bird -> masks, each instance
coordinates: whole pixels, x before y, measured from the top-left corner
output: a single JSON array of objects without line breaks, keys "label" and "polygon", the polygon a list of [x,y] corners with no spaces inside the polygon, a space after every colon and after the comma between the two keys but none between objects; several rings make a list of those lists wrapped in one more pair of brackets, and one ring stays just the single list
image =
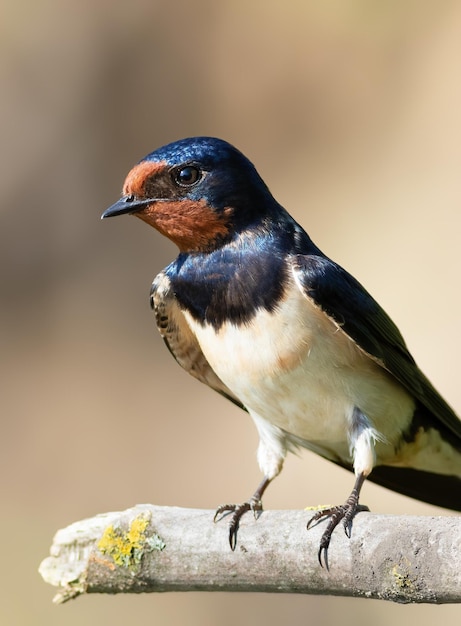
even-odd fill
[{"label": "bird", "polygon": [[262,510],[262,495],[281,471],[287,454],[303,447],[355,473],[353,489],[343,504],[319,509],[307,523],[307,529],[326,521],[318,552],[319,564],[328,566],[328,551],[333,531],[340,524],[350,538],[355,514],[368,508],[358,502],[365,479],[405,495],[461,512],[461,420],[419,369],[396,325],[367,291],[353,276],[323,253],[288,212],[278,203],[250,160],[232,144],[214,137],[191,137],[175,141],[148,154],[128,172],[120,199],[102,214],[102,219],[129,213],[137,217],[171,240],[178,247],[178,255],[153,281],[150,300],[160,335],[180,367],[251,415],[259,436],[257,458],[263,478],[251,497],[240,504],[223,504],[216,510],[215,521],[228,516],[230,549],[235,550],[240,520],[250,510],[258,518]]}]

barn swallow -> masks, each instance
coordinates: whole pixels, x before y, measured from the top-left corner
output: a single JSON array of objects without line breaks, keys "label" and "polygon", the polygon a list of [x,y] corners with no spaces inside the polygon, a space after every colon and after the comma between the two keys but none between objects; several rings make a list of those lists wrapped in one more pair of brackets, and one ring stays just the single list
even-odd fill
[{"label": "barn swallow", "polygon": [[240,518],[248,511],[261,512],[263,493],[282,468],[287,451],[304,447],[355,473],[355,486],[344,504],[318,511],[307,524],[308,528],[325,518],[329,519],[320,543],[318,558],[328,566],[327,555],[332,532],[341,521],[349,537],[355,513],[366,508],[359,504],[359,495],[365,479],[428,503],[461,511],[461,421],[416,365],[396,325],[356,279],[322,253],[303,229],[274,198],[251,162],[229,143],[214,138],[199,137],[180,140],[156,150],[135,165],[126,178],[121,199],[103,213],[103,218],[132,213],[170,239],[179,249],[178,257],[153,280],[151,302],[160,334],[177,362],[188,372],[250,414],[259,433],[258,462],[264,477],[251,498],[241,504],[219,506],[214,519],[230,512],[229,543],[235,549]]}]

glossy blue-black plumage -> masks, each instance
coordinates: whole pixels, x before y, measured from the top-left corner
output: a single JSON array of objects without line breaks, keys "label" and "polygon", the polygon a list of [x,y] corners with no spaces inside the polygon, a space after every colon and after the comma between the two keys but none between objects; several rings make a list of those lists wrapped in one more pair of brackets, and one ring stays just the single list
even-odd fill
[{"label": "glossy blue-black plumage", "polygon": [[142,161],[164,162],[170,169],[180,165],[197,164],[205,175],[201,182],[187,190],[187,197],[191,200],[205,200],[214,210],[219,212],[229,206],[234,208],[233,226],[237,229],[251,223],[264,213],[275,213],[283,210],[273,197],[253,165],[245,155],[225,141],[210,137],[194,137],[173,142],[147,155]]},{"label": "glossy blue-black plumage", "polygon": [[272,311],[283,296],[287,279],[286,254],[312,253],[317,250],[305,233],[301,231],[289,216],[284,215],[282,220],[268,228],[265,218],[254,224],[250,231],[238,232],[232,240],[205,254],[182,254],[165,270],[170,280],[178,301],[184,309],[189,311],[197,322],[211,324],[217,331],[225,322],[237,325],[248,323],[260,308]]}]

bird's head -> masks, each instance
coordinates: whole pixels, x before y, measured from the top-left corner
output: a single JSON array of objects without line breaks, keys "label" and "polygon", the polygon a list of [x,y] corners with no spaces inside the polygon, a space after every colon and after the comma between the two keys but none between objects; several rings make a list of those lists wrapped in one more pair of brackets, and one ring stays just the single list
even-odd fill
[{"label": "bird's head", "polygon": [[102,218],[125,214],[135,215],[158,230],[176,244],[182,252],[209,251],[232,239],[235,234],[259,221],[277,205],[263,181],[250,161],[240,152],[223,140],[206,137],[195,137],[181,140],[167,145],[151,153],[131,169],[126,178],[123,188],[123,197],[103,213]]}]

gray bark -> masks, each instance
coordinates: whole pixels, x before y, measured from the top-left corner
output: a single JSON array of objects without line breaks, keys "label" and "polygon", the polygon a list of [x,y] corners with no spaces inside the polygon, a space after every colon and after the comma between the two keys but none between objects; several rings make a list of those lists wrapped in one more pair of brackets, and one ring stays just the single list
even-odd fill
[{"label": "gray bark", "polygon": [[51,555],[41,563],[40,572],[45,581],[60,588],[54,602],[63,602],[84,593],[130,593],[176,591],[242,591],[350,596],[382,599],[400,602],[452,603],[461,601],[461,517],[388,516],[360,513],[354,520],[351,539],[347,538],[341,527],[335,529],[328,553],[328,569],[319,565],[317,556],[320,537],[325,527],[323,522],[306,532],[306,524],[311,514],[304,511],[265,511],[256,522],[250,513],[241,521],[236,551],[229,549],[226,519],[214,524],[212,511],[143,505],[139,505],[125,511],[109,513],[75,523],[56,534],[51,549]]}]

